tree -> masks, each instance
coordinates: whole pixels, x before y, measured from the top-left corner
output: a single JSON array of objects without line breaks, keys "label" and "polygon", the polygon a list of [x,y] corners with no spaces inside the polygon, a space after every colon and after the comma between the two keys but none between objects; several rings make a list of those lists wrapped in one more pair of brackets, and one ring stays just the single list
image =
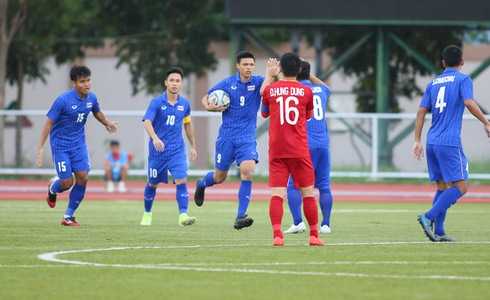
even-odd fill
[{"label": "tree", "polygon": [[201,1],[181,1],[177,0],[155,1],[117,1],[106,0],[99,1],[100,9],[100,15],[98,19],[101,27],[107,28],[110,37],[113,34],[119,58],[118,67],[123,64],[128,64],[132,78],[133,94],[143,90],[152,93],[160,91],[164,72],[171,66],[178,65],[183,68],[184,72],[201,74],[207,69],[214,66],[216,62],[214,55],[208,51],[209,43],[214,40],[226,37],[226,22],[223,14],[224,6],[224,1],[205,0]]},{"label": "tree", "polygon": [[[9,6],[9,0],[0,0],[0,109],[3,109],[5,105],[6,85],[7,63],[7,59],[10,46],[13,39],[26,19],[27,9],[27,0],[20,0],[16,1]],[[4,118],[0,118],[0,166],[4,164],[5,157],[4,152]]]}]

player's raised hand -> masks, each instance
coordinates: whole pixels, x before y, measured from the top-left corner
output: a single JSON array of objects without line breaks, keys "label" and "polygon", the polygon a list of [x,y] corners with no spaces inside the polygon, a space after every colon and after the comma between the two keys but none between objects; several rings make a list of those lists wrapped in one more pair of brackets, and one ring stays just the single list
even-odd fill
[{"label": "player's raised hand", "polygon": [[414,157],[418,160],[421,160],[423,157],[423,145],[419,142],[415,142],[413,146],[413,153]]},{"label": "player's raised hand", "polygon": [[163,152],[165,147],[164,143],[158,138],[154,139],[153,140],[153,144],[155,148],[158,152]]},{"label": "player's raised hand", "polygon": [[111,121],[109,119],[105,127],[108,132],[111,133],[115,133],[118,129],[118,122],[114,121]]},{"label": "player's raised hand", "polygon": [[193,161],[195,161],[197,158],[197,150],[193,147],[191,147],[189,151],[190,156],[190,160]]},{"label": "player's raised hand", "polygon": [[268,75],[274,77],[278,75],[280,70],[279,65],[279,61],[275,58],[269,58],[266,63],[266,71]]},{"label": "player's raised hand", "polygon": [[37,167],[42,167],[43,161],[43,148],[38,148],[36,152],[36,163]]}]

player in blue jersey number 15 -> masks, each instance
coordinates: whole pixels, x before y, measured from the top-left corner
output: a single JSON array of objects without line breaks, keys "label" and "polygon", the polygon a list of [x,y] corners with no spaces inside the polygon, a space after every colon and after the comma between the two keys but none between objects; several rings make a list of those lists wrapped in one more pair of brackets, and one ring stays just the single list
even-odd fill
[{"label": "player in blue jersey number 15", "polygon": [[[69,73],[74,88],[59,96],[53,103],[47,114],[47,119],[43,128],[37,150],[36,164],[42,166],[44,145],[49,134],[53,162],[58,176],[52,179],[48,187],[47,203],[52,209],[56,204],[57,194],[67,190],[71,188],[68,205],[61,223],[65,226],[80,226],[73,215],[84,198],[90,165],[85,137],[85,126],[88,116],[92,112],[97,120],[111,133],[117,131],[117,123],[108,119],[100,109],[98,101],[94,93],[90,92],[91,84],[91,72],[86,66],[74,66]],[[75,174],[75,185],[73,178]]]},{"label": "player in blue jersey number 15", "polygon": [[432,124],[427,135],[426,155],[430,180],[436,182],[437,190],[433,199],[432,209],[418,216],[418,220],[426,236],[433,242],[450,242],[455,240],[445,233],[444,224],[448,208],[456,203],[467,192],[468,163],[462,148],[461,137],[462,118],[465,106],[485,127],[486,133],[490,138],[490,122],[485,118],[478,105],[473,99],[473,89],[471,77],[460,72],[463,63],[462,52],[458,46],[448,46],[442,52],[442,62],[445,70],[428,84],[422,99],[417,113],[413,151],[415,157],[420,160],[423,155],[423,147],[421,141],[421,135],[426,113],[430,112],[432,116]]}]

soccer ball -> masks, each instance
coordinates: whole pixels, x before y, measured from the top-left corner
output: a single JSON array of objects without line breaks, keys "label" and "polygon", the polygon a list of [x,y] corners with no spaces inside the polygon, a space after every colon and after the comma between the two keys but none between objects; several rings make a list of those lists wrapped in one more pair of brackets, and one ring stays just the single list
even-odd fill
[{"label": "soccer ball", "polygon": [[225,91],[221,90],[214,90],[208,97],[208,103],[211,104],[211,103],[219,107],[225,107],[229,106],[230,102],[230,98],[228,94]]}]

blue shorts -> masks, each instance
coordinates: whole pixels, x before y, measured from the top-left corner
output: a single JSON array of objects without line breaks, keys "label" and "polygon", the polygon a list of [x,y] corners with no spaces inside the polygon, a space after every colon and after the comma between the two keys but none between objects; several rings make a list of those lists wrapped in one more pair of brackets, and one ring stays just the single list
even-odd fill
[{"label": "blue shorts", "polygon": [[87,148],[85,145],[72,150],[52,150],[52,156],[54,164],[57,174],[60,179],[67,179],[72,177],[72,173],[77,172],[83,172],[81,171],[89,172],[90,168],[90,165]]},{"label": "blue shorts", "polygon": [[[313,166],[315,174],[315,188],[322,190],[330,189],[330,154],[328,148],[314,148],[310,149],[310,153]],[[290,186],[295,185],[291,177],[288,184]]]},{"label": "blue shorts", "polygon": [[187,177],[188,164],[187,163],[186,153],[184,149],[182,152],[157,159],[153,159],[149,158],[148,163],[148,183],[155,185],[159,183],[168,183],[168,171],[174,179],[183,179]]},{"label": "blue shorts", "polygon": [[448,183],[468,179],[468,162],[461,147],[453,146],[448,146],[427,144],[427,148],[426,152],[430,181],[442,181]]},{"label": "blue shorts", "polygon": [[225,139],[218,137],[215,147],[215,165],[216,169],[223,171],[228,171],[235,160],[238,166],[244,161],[253,160],[258,164],[258,154],[256,149],[257,145],[256,140],[250,141],[238,141],[231,139]]}]

